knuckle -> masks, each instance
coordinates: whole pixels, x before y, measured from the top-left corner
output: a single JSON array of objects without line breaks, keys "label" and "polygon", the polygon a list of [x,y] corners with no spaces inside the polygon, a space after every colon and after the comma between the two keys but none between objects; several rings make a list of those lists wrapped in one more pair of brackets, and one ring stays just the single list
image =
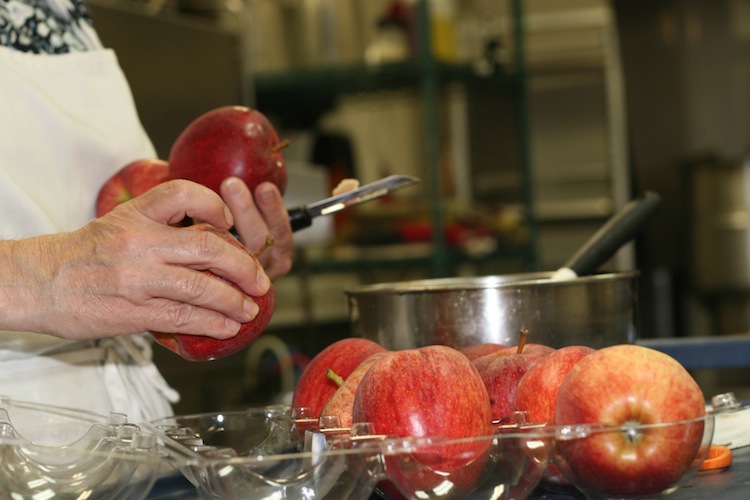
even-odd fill
[{"label": "knuckle", "polygon": [[192,273],[180,283],[180,286],[187,297],[194,301],[203,299],[208,295],[210,286],[210,277],[204,272],[196,272]]},{"label": "knuckle", "polygon": [[175,329],[176,332],[184,329],[189,325],[195,321],[195,307],[189,304],[182,303],[180,304],[176,304],[166,310],[166,316],[168,321]]},{"label": "knuckle", "polygon": [[191,194],[191,186],[189,182],[181,179],[177,179],[166,183],[171,195],[178,201],[182,202],[186,202],[190,200]]}]

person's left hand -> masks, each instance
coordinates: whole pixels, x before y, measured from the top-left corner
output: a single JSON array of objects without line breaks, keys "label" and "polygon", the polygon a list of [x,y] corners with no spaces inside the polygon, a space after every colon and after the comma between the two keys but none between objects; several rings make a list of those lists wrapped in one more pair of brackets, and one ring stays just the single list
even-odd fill
[{"label": "person's left hand", "polygon": [[273,245],[262,252],[258,257],[268,276],[273,280],[288,273],[291,269],[293,256],[293,238],[287,210],[284,204],[281,193],[273,183],[265,182],[257,186],[254,193],[251,193],[247,185],[239,178],[231,177],[224,180],[220,187],[220,194],[231,211],[234,218],[235,227],[241,242],[252,252],[261,247],[264,243],[268,234],[274,235],[275,241]]}]

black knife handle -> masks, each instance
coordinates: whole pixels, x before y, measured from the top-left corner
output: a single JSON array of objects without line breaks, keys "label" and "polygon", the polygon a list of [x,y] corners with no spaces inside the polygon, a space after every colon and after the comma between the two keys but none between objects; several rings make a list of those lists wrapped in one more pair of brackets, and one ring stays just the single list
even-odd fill
[{"label": "black knife handle", "polygon": [[297,231],[308,227],[312,225],[312,217],[305,206],[301,206],[289,209],[288,208],[289,220],[291,225],[292,231]]}]

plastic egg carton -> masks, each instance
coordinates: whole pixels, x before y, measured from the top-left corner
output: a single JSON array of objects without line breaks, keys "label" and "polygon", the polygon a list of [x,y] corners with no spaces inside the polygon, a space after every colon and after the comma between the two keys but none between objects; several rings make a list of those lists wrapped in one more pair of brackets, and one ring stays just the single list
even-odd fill
[{"label": "plastic egg carton", "polygon": [[369,424],[357,424],[350,428],[339,427],[336,419],[317,420],[305,417],[305,410],[277,406],[243,411],[210,413],[173,417],[153,422],[154,429],[161,435],[175,465],[196,487],[201,498],[222,499],[261,498],[369,499],[375,491],[385,498],[459,498],[488,499],[525,498],[536,487],[550,460],[554,434],[551,430],[516,425],[498,426],[492,435],[464,439],[424,438],[403,438],[373,434]]},{"label": "plastic egg carton", "polygon": [[102,499],[125,498],[138,500],[146,497],[160,473],[169,470],[163,449],[159,444],[155,434],[127,421],[127,415],[115,413],[106,416],[84,411],[48,405],[23,402],[0,396],[0,498],[67,499]]}]

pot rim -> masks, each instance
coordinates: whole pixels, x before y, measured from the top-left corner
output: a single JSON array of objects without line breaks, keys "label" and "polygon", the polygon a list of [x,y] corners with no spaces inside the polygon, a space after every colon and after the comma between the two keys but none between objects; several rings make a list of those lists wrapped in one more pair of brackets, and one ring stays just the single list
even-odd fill
[{"label": "pot rim", "polygon": [[576,286],[599,283],[609,281],[632,281],[640,277],[640,271],[636,270],[597,273],[590,275],[567,279],[554,280],[550,279],[555,272],[540,272],[468,277],[454,277],[379,283],[360,286],[346,289],[345,293],[350,296],[382,294],[403,294],[494,289],[514,287],[551,287]]}]

